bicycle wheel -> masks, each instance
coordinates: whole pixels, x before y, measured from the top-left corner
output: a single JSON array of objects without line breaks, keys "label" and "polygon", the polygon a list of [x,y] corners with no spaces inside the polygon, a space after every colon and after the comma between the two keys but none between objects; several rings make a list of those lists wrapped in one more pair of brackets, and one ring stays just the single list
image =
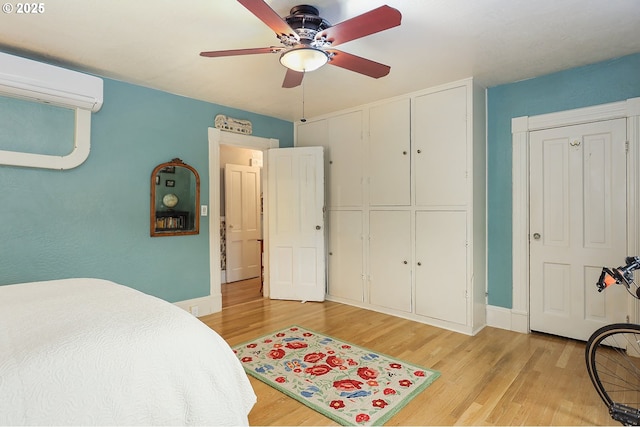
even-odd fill
[{"label": "bicycle wheel", "polygon": [[625,425],[640,425],[640,325],[623,323],[606,325],[594,332],[587,342],[585,354],[587,369],[592,382],[600,396],[607,406],[613,419]]}]

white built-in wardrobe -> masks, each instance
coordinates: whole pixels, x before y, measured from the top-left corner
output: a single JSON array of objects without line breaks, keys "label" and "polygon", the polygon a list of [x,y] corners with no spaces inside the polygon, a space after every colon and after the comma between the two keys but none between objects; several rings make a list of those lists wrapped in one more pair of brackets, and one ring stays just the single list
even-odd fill
[{"label": "white built-in wardrobe", "polygon": [[327,298],[333,300],[411,319],[468,334],[477,333],[486,323],[485,305],[486,227],[485,205],[486,193],[485,90],[475,85],[472,78],[320,117],[296,125],[296,146],[324,146],[325,152],[327,254]]}]

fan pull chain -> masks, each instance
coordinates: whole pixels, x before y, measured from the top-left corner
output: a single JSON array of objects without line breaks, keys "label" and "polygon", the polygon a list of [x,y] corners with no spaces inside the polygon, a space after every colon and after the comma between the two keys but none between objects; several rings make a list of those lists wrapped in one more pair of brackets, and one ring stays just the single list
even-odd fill
[{"label": "fan pull chain", "polygon": [[302,85],[302,116],[301,121],[302,123],[306,122],[305,113],[305,93],[304,86],[305,88],[304,80],[303,78]]}]

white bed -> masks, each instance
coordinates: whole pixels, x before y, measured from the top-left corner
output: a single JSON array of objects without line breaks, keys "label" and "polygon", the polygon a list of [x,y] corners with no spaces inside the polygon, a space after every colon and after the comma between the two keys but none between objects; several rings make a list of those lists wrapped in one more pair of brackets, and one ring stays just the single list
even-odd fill
[{"label": "white bed", "polygon": [[248,425],[247,415],[256,401],[255,394],[241,365],[226,342],[215,332],[185,311],[169,303],[122,285],[100,279],[69,279],[0,286],[0,425]]}]

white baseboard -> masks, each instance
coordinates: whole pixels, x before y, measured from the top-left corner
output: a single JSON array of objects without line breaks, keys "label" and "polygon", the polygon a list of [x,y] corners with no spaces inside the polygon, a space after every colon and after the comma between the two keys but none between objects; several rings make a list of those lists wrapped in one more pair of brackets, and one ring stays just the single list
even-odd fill
[{"label": "white baseboard", "polygon": [[208,296],[173,303],[177,306],[193,314],[197,317],[205,316],[214,313],[222,311],[222,300],[221,295],[217,296]]},{"label": "white baseboard", "polygon": [[493,327],[523,333],[529,333],[528,318],[528,313],[500,307],[487,305],[486,309],[487,315],[487,325]]}]

